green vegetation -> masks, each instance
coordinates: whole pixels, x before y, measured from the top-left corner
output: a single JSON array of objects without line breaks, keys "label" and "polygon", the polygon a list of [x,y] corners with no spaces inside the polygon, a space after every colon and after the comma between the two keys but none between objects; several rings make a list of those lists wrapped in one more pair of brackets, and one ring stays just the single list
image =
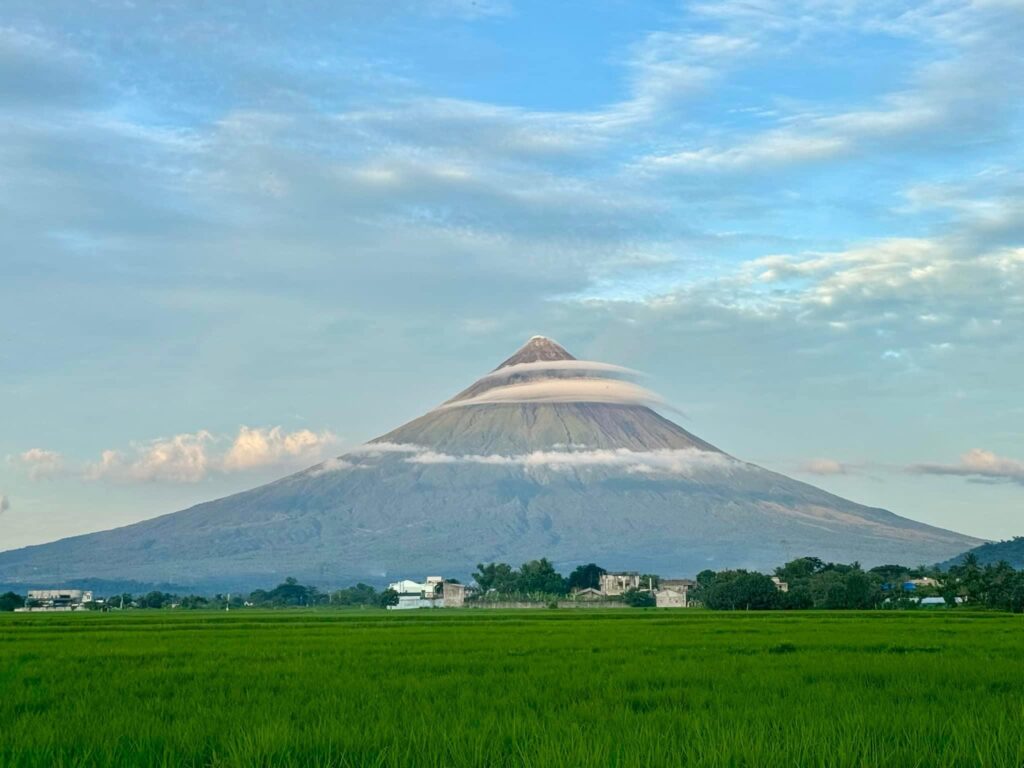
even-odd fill
[{"label": "green vegetation", "polygon": [[999,612],[715,612],[695,610],[426,611],[414,612],[298,610],[219,612],[153,611],[62,614],[3,614],[0,621],[0,762],[5,768],[67,766],[594,766],[970,766],[1024,766],[1024,617]]},{"label": "green vegetation", "polygon": [[[858,564],[827,563],[815,557],[801,557],[775,569],[774,576],[743,570],[701,571],[689,596],[691,603],[715,610],[767,610],[916,608],[923,597],[943,598],[946,605],[1024,612],[1024,570],[1018,571],[1004,561],[983,566],[975,555],[968,553],[961,562],[944,571],[937,567],[884,565],[865,570]],[[85,605],[92,610],[196,608],[220,609],[306,607],[386,607],[398,604],[398,594],[388,588],[382,591],[363,583],[329,593],[289,578],[270,590],[258,589],[247,595],[185,596],[155,590],[137,597],[125,592]],[[524,563],[518,570],[505,563],[478,564],[466,597],[469,602],[528,602],[558,607],[558,599],[577,590],[599,587],[605,569],[593,563],[577,567],[567,578],[558,573],[551,562],[543,558]],[[606,599],[640,608],[654,606],[653,590],[659,589],[660,577],[654,573],[639,576],[640,587]],[[0,595],[0,611],[12,611],[27,602],[20,595],[10,592]]]},{"label": "green vegetation", "polygon": [[[566,595],[570,588],[570,581],[555,570],[551,562],[544,558],[525,562],[519,569],[514,569],[509,564],[503,563],[478,564],[473,578],[479,588],[482,597],[503,600],[512,599],[548,602],[551,597],[558,597]],[[578,581],[591,578],[599,580],[602,569],[592,564],[583,567],[584,571],[579,568],[572,574],[572,578]]]},{"label": "green vegetation", "polygon": [[944,565],[953,565],[963,563],[967,556],[973,555],[980,564],[995,564],[1003,560],[1018,569],[1024,569],[1024,536],[1017,536],[1010,539],[997,542],[990,542],[977,547],[949,561]]},{"label": "green vegetation", "polygon": [[568,590],[596,589],[600,588],[600,579],[607,571],[594,563],[578,566],[569,576],[567,580],[567,586]]},{"label": "green vegetation", "polygon": [[771,578],[763,574],[744,570],[704,571],[698,574],[693,598],[709,608],[716,610],[829,609],[915,608],[922,597],[942,597],[948,605],[965,604],[973,608],[982,607],[1019,613],[1024,611],[1024,570],[1017,571],[1005,562],[981,566],[974,554],[968,554],[961,563],[945,571],[935,568],[909,568],[898,565],[885,565],[863,570],[859,564],[826,563],[815,557],[799,558],[775,569],[775,577],[786,585],[785,591],[776,587]]}]

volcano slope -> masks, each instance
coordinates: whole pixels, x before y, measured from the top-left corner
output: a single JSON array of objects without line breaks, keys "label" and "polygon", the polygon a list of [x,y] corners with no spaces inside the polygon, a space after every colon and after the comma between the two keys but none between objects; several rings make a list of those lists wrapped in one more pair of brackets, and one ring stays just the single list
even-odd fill
[{"label": "volcano slope", "polygon": [[499,367],[439,407],[352,452],[264,486],[122,528],[0,553],[0,583],[47,583],[86,578],[188,584],[209,588],[248,588],[290,575],[322,584],[434,573],[465,577],[478,562],[501,560],[515,564],[545,555],[564,568],[583,562],[673,576],[692,575],[704,568],[747,567],[765,569],[804,554],[844,562],[917,564],[939,562],[981,543],[978,539],[915,522],[882,509],[866,507],[730,456],[657,413],[658,398],[635,384],[627,368],[577,360],[553,341],[536,336]]}]

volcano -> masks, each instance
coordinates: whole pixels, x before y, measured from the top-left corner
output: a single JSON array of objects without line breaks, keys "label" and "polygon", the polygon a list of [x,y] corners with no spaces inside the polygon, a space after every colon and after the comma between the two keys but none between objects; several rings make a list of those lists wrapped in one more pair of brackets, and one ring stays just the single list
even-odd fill
[{"label": "volcano", "polygon": [[465,577],[477,563],[498,560],[516,564],[546,555],[564,569],[592,560],[609,569],[626,569],[677,576],[730,567],[766,569],[805,554],[843,562],[921,564],[945,560],[981,543],[978,539],[919,523],[881,509],[863,506],[736,458],[683,429],[660,413],[668,406],[636,382],[635,372],[615,365],[578,360],[552,340],[536,336],[494,370],[430,412],[350,452],[264,486],[125,527],[0,553],[0,583],[41,583],[90,579],[185,584],[206,588],[252,588],[289,575],[327,585],[430,573]]}]

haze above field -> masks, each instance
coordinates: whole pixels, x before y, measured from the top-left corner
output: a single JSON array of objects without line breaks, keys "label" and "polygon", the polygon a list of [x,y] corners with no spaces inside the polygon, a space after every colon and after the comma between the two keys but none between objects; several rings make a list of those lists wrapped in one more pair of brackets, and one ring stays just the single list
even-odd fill
[{"label": "haze above field", "polygon": [[452,1],[422,3],[264,4],[259,14],[230,5],[5,2],[0,10],[0,200],[0,405],[0,550],[136,521],[255,485],[345,451],[445,401],[536,332],[554,336],[577,356],[645,371],[648,384],[686,415],[675,420],[724,450],[870,505],[981,537],[1018,535],[1024,476],[1021,333],[1024,329],[1024,197],[1022,8],[1011,2],[843,4],[838,11],[813,3],[497,3]]}]

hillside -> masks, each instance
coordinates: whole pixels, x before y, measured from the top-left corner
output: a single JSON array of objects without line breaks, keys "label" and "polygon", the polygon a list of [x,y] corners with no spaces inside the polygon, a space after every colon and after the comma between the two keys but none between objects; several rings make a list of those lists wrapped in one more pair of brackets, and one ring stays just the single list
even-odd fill
[{"label": "hillside", "polygon": [[968,554],[974,554],[981,564],[994,564],[1004,560],[1017,569],[1024,569],[1024,536],[1019,536],[1005,541],[985,543],[943,563],[944,568],[961,563]]}]

